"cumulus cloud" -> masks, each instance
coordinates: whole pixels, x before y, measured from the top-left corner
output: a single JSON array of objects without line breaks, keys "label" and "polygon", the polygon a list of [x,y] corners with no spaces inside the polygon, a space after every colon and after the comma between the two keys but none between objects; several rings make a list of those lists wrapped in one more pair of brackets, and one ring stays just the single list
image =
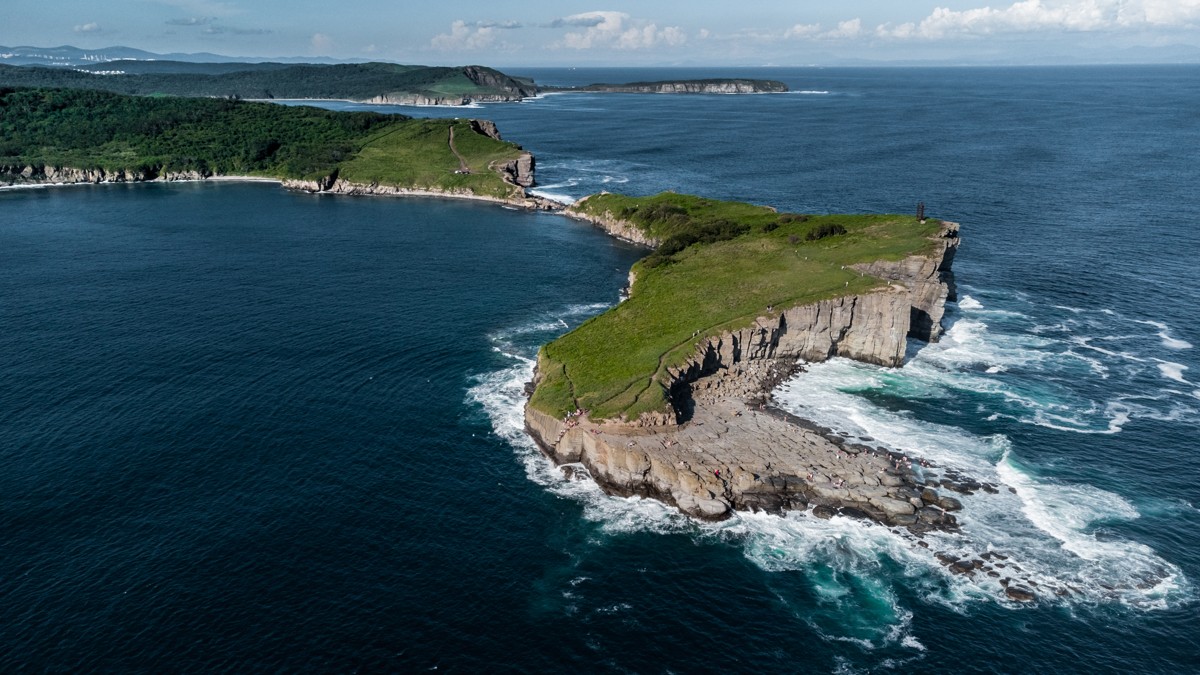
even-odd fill
[{"label": "cumulus cloud", "polygon": [[[865,34],[861,19],[855,18],[839,22],[834,28],[826,30],[819,24],[797,24],[783,32],[782,38],[787,39],[822,40],[847,40],[857,38]],[[776,39],[779,37],[777,33],[770,38]]]},{"label": "cumulus cloud", "polygon": [[437,35],[431,41],[431,47],[438,50],[449,51],[477,50],[495,46],[500,31],[518,29],[523,25],[515,21],[482,21],[468,22],[461,20],[452,21],[450,32]]},{"label": "cumulus cloud", "polygon": [[549,27],[562,27],[583,28],[584,30],[567,32],[555,46],[581,50],[600,48],[632,50],[661,46],[679,46],[687,41],[686,33],[678,26],[667,26],[660,29],[656,23],[637,19],[624,12],[606,11],[593,11],[560,18],[550,23]]},{"label": "cumulus cloud", "polygon": [[102,31],[100,24],[96,23],[96,21],[74,26],[74,32],[79,33],[93,33]]},{"label": "cumulus cloud", "polygon": [[849,39],[857,37],[862,34],[862,23],[860,19],[857,18],[840,22],[835,29],[822,34],[821,37],[828,39]]},{"label": "cumulus cloud", "polygon": [[820,24],[797,24],[785,31],[784,37],[789,38],[808,38],[817,36],[821,32],[821,28]]},{"label": "cumulus cloud", "polygon": [[954,11],[944,7],[935,8],[931,14],[920,21],[896,25],[884,24],[875,29],[880,37],[938,39],[952,36],[987,35],[1049,31],[1081,32],[1156,27],[1188,27],[1200,21],[1200,0],[1020,0],[1011,5],[999,8],[986,7]]}]

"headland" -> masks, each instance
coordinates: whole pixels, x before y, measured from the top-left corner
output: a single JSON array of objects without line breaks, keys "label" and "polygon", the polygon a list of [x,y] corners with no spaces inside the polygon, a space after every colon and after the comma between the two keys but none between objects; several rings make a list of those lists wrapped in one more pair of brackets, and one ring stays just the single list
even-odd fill
[{"label": "headland", "polygon": [[891,367],[903,364],[908,337],[929,341],[939,338],[945,300],[955,297],[951,264],[959,243],[958,224],[899,216],[812,216],[776,213],[773,209],[670,194],[638,199],[603,194],[582,200],[567,213],[593,222],[617,236],[657,248],[633,268],[628,300],[542,349],[526,415],[528,430],[552,459],[589,475],[612,494],[654,497],[700,519],[722,519],[739,510],[778,512],[811,509],[818,517],[841,513],[920,531],[954,528],[958,501],[925,484],[927,462],[839,436],[772,407],[770,391],[807,363],[840,356]]}]

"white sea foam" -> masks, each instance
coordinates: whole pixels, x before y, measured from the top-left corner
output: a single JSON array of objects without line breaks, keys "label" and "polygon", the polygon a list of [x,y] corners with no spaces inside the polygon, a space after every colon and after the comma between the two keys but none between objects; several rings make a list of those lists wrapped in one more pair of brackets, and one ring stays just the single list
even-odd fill
[{"label": "white sea foam", "polygon": [[962,309],[966,310],[975,309],[982,309],[983,305],[979,301],[968,295],[964,295],[958,302],[958,306]]},{"label": "white sea foam", "polygon": [[1170,326],[1163,322],[1142,320],[1137,320],[1136,323],[1152,326],[1158,329],[1157,335],[1165,347],[1175,350],[1181,350],[1190,349],[1194,346],[1187,341],[1173,337],[1170,333]]},{"label": "white sea foam", "polygon": [[[1094,375],[1103,382],[1114,362],[1141,369],[1145,359],[1129,353],[1097,348],[1116,361],[1105,363],[1070,351],[1071,343],[1012,330],[997,332],[977,317],[990,310],[967,295],[943,341],[923,348],[903,369],[886,369],[839,359],[813,365],[775,392],[782,406],[818,423],[922,456],[981,480],[1000,484],[999,493],[964,496],[960,535],[936,534],[926,539],[954,555],[979,555],[981,545],[1002,551],[1023,570],[1012,577],[1038,582],[1043,601],[1054,600],[1046,590],[1058,587],[1069,594],[1066,602],[1117,602],[1144,608],[1164,607],[1187,595],[1188,584],[1178,569],[1140,543],[1097,532],[1103,523],[1138,518],[1137,510],[1120,496],[1089,486],[1036,478],[1016,466],[1011,441],[1002,435],[979,436],[956,427],[927,422],[906,411],[879,406],[862,393],[909,399],[957,399],[964,392],[990,397],[996,405],[978,408],[980,423],[1004,419],[1077,433],[1116,434],[1133,418],[1184,420],[1194,418],[1194,409],[1171,401],[1171,391],[1153,395],[1119,394],[1110,401],[1094,401],[1045,382]],[[996,579],[952,577],[936,565],[926,574],[945,578],[946,585],[925,599],[953,605],[981,597],[1005,597]],[[1091,340],[1136,340],[1139,336],[1108,336],[1078,339],[1076,346],[1090,346]],[[887,555],[898,561],[906,559],[889,550]],[[1085,371],[1071,364],[1087,364]]]},{"label": "white sea foam", "polygon": [[556,192],[541,188],[530,189],[528,193],[559,203],[569,205],[575,202],[576,198],[568,194]]},{"label": "white sea foam", "polygon": [[1188,366],[1178,363],[1155,359],[1158,363],[1158,368],[1164,378],[1184,384],[1191,384],[1183,377],[1183,371],[1188,369]]}]

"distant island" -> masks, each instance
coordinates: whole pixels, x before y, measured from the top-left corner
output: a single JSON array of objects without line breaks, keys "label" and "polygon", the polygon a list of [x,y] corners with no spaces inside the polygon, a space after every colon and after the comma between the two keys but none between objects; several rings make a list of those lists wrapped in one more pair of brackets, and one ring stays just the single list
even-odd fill
[{"label": "distant island", "polygon": [[547,92],[581,92],[626,93],[683,94],[734,94],[781,93],[789,91],[785,83],[773,80],[734,78],[709,78],[689,80],[672,80],[618,84],[597,83],[579,87],[542,87],[541,90]]}]

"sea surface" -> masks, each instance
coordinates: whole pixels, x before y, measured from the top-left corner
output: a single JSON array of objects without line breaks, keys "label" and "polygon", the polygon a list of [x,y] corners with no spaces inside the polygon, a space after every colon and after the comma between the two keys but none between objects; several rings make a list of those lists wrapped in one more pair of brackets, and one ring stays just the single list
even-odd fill
[{"label": "sea surface", "polygon": [[[697,524],[652,501],[606,497],[590,482],[569,481],[540,455],[522,429],[523,392],[538,346],[618,301],[628,267],[645,252],[563,217],[453,201],[292,194],[268,184],[117,185],[0,190],[0,672],[941,672],[1200,673],[1200,201],[1200,67],[958,69],[512,70],[551,84],[735,75],[783,79],[794,93],[762,96],[551,95],[527,102],[462,109],[375,108],[414,115],[487,117],[538,157],[539,194],[566,201],[603,189],[641,195],[671,189],[807,212],[913,212],[921,200],[932,216],[961,222],[964,242],[954,266],[960,288],[941,343],[911,345],[909,365],[891,370],[837,359],[811,367],[777,391],[779,404],[820,423],[1000,484],[1000,493],[963,497],[962,534],[933,536],[926,550],[904,532],[853,520],[739,515],[721,524]],[[1007,600],[997,578],[952,576],[932,552],[1001,553],[1030,580],[1072,590],[1024,605]]]}]

